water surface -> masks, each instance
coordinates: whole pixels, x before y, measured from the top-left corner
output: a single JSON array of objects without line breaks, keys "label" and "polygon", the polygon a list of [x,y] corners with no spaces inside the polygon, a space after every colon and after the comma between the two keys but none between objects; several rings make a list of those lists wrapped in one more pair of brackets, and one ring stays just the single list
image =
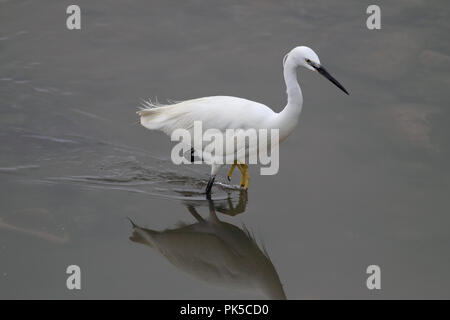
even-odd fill
[{"label": "water surface", "polygon": [[[379,1],[382,11],[382,30],[370,31],[366,28],[366,4],[359,1],[229,1],[225,4],[203,1],[79,1],[82,11],[82,31],[69,31],[65,27],[67,1],[1,0],[0,5],[0,298],[142,298],[243,299],[281,297],[292,299],[338,298],[450,298],[449,167],[450,160],[449,25],[449,5],[447,1]],[[320,76],[303,70],[298,73],[305,99],[300,125],[280,149],[280,173],[274,176],[259,176],[257,168],[251,168],[252,181],[248,194],[221,184],[214,187],[213,201],[207,201],[201,193],[209,176],[207,166],[176,166],[171,163],[169,137],[140,128],[135,112],[142,98],[179,100],[214,95],[231,95],[259,101],[278,111],[286,104],[281,61],[284,54],[296,45],[308,45],[317,51],[323,64],[351,93],[347,97]],[[82,291],[67,291],[65,268],[74,263],[82,269]],[[382,269],[382,291],[366,290],[366,268],[373,263]],[[148,236],[144,242],[134,234],[137,230]],[[219,182],[225,183],[225,169]]]}]

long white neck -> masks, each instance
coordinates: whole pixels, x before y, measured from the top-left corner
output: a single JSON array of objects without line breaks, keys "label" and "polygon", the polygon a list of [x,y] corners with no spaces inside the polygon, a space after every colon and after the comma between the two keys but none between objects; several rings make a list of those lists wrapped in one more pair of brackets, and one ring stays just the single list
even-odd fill
[{"label": "long white neck", "polygon": [[284,140],[294,129],[297,125],[302,108],[303,103],[303,99],[302,92],[297,79],[297,65],[294,60],[288,56],[284,64],[284,69],[283,71],[287,94],[287,104],[283,110],[277,114],[276,121],[276,126],[280,131],[280,140]]}]

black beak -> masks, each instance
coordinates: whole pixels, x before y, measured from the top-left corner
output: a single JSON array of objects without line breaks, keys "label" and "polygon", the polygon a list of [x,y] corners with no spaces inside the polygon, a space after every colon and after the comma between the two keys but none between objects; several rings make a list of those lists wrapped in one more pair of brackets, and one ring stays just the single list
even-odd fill
[{"label": "black beak", "polygon": [[350,95],[349,94],[345,88],[333,77],[332,77],[324,67],[320,65],[315,65],[311,64],[319,73],[329,80],[344,92],[348,95]]}]

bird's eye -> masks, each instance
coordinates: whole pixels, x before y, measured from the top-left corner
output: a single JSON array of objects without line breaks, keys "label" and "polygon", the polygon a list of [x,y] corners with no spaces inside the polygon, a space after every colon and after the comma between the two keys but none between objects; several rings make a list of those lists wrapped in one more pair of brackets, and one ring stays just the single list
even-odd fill
[{"label": "bird's eye", "polygon": [[312,61],[309,59],[305,59],[307,63],[310,63]]}]

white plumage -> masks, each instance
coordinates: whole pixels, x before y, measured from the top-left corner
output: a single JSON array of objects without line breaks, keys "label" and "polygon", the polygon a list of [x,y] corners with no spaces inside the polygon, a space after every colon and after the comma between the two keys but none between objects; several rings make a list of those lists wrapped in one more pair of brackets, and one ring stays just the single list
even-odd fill
[{"label": "white plumage", "polygon": [[[279,129],[279,142],[284,141],[294,129],[297,124],[302,109],[303,99],[302,92],[297,80],[296,69],[301,66],[313,71],[317,71],[323,75],[348,94],[346,90],[321,66],[319,58],[313,50],[307,47],[301,46],[295,48],[288,53],[283,60],[283,72],[288,98],[287,105],[279,114],[263,104],[245,99],[227,96],[218,96],[206,97],[179,102],[168,105],[156,105],[149,102],[145,108],[137,112],[140,116],[141,124],[148,129],[164,131],[169,136],[175,129],[184,129],[192,132],[194,125],[194,121],[202,121],[203,130],[216,129],[223,133],[228,129],[269,129]],[[206,192],[210,193],[215,176],[222,165],[212,163],[211,176]],[[251,152],[260,152],[256,149]]]},{"label": "white plumage", "polygon": [[212,96],[178,102],[170,105],[152,105],[148,108],[138,111],[138,113],[141,117],[141,124],[145,127],[152,130],[160,130],[169,135],[176,129],[181,128],[188,130],[192,130],[194,121],[198,120],[202,121],[204,130],[211,129],[217,129],[221,130],[232,129],[240,129],[257,128],[266,124],[274,113],[271,109],[260,103],[241,98],[226,96]]}]

